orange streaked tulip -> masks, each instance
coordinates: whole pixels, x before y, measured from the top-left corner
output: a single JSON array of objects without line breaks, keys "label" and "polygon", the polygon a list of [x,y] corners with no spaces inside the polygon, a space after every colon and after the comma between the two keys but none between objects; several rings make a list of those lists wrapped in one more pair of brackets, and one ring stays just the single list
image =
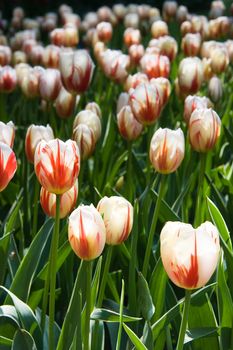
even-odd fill
[{"label": "orange streaked tulip", "polygon": [[90,110],[82,110],[84,111],[80,111],[75,118],[73,125],[73,131],[78,125],[83,124],[84,124],[91,128],[93,132],[93,136],[95,140],[95,142],[97,142],[101,135],[101,123],[100,119],[97,114],[93,112]]},{"label": "orange streaked tulip", "polygon": [[159,77],[163,77],[167,78],[169,76],[170,70],[170,62],[167,56],[162,55],[158,54],[154,54],[146,53],[142,58],[140,61],[140,65],[142,70],[149,78],[150,79]]},{"label": "orange streaked tulip", "polygon": [[119,131],[122,137],[130,141],[135,140],[139,137],[142,132],[143,128],[143,125],[139,123],[133,114],[130,106],[124,106],[117,115],[117,122]]},{"label": "orange streaked tulip", "polygon": [[17,163],[16,159],[15,154],[11,148],[6,144],[2,142],[0,142],[0,192],[4,190],[7,186],[10,181],[13,177],[17,168]]},{"label": "orange streaked tulip", "polygon": [[87,125],[83,123],[81,123],[74,128],[72,137],[73,139],[77,144],[79,148],[82,161],[83,160],[89,158],[92,154],[95,148],[96,142],[93,130]]},{"label": "orange streaked tulip", "polygon": [[184,115],[183,115],[186,122],[188,124],[192,113],[195,109],[201,109],[211,107],[211,103],[209,99],[207,97],[203,96],[204,97],[194,95],[194,96],[189,95],[189,96],[186,97],[184,104]]}]

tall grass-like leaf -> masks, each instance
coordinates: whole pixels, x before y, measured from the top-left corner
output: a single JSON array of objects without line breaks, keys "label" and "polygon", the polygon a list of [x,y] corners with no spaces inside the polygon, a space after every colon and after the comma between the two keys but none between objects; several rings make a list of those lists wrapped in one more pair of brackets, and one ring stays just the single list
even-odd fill
[{"label": "tall grass-like leaf", "polygon": [[[170,221],[181,221],[180,217],[179,217],[173,209],[169,206],[165,200],[163,200],[161,201],[159,217],[163,222]],[[152,190],[151,191],[153,195],[156,199],[156,201],[158,197],[158,193],[156,191]]]},{"label": "tall grass-like leaf", "polygon": [[150,291],[155,307],[155,312],[152,318],[152,322],[154,322],[161,317],[162,314],[164,309],[166,292],[167,276],[162,263],[161,258],[160,258],[157,263],[152,273],[150,282],[149,287],[150,285]]},{"label": "tall grass-like leaf", "polygon": [[0,254],[1,258],[0,271],[0,285],[3,284],[5,273],[7,265],[8,254],[10,242],[10,237],[11,233],[9,233],[0,238]]},{"label": "tall grass-like leaf", "polygon": [[12,340],[8,338],[1,336],[0,337],[0,346],[1,350],[11,350],[12,342]]},{"label": "tall grass-like leaf", "polygon": [[[120,313],[111,310],[105,309],[101,308],[103,309],[94,309],[94,310],[91,315],[91,319],[94,320],[101,320],[105,322],[119,322]],[[135,322],[141,320],[141,318],[131,316],[123,314],[122,318],[123,320],[123,322]]]},{"label": "tall grass-like leaf", "polygon": [[147,348],[138,337],[125,323],[123,323],[123,327],[125,331],[129,337],[131,341],[134,345],[137,350],[147,350]]},{"label": "tall grass-like leaf", "polygon": [[184,342],[184,344],[187,344],[194,341],[195,340],[197,340],[203,337],[207,337],[213,335],[213,334],[218,332],[218,328],[216,327],[202,327],[200,328],[190,329],[186,331]]},{"label": "tall grass-like leaf", "polygon": [[155,309],[151,295],[148,285],[148,284],[141,272],[139,272],[138,275],[138,304],[142,314],[145,320],[150,321],[155,311]]},{"label": "tall grass-like leaf", "polygon": [[13,340],[12,347],[11,349],[14,350],[38,350],[33,339],[29,333],[25,330],[21,330],[19,329],[16,333]]}]

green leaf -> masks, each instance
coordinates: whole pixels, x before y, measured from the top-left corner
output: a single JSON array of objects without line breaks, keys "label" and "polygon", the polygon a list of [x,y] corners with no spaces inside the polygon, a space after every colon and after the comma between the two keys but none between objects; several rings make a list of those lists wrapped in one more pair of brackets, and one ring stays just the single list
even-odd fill
[{"label": "green leaf", "polygon": [[33,339],[30,334],[27,331],[19,329],[16,333],[13,340],[12,346],[12,350],[37,350],[37,348]]},{"label": "green leaf", "polygon": [[218,332],[218,328],[216,327],[203,327],[199,328],[196,328],[187,330],[185,335],[184,344],[186,344],[198,339],[202,338],[203,337],[207,337],[213,334]]},{"label": "green leaf", "polygon": [[96,266],[95,273],[92,281],[91,290],[91,311],[93,310],[96,303],[98,293],[99,285],[100,275],[102,263],[102,255],[98,260],[98,262]]},{"label": "green leaf", "polygon": [[[171,221],[181,221],[181,219],[175,212],[166,202],[167,201],[163,200],[162,199],[160,207],[159,218],[160,218],[162,222]],[[156,192],[153,190],[151,190],[151,191],[153,195],[156,199],[157,201],[158,196],[157,192]]]},{"label": "green leaf", "polygon": [[11,292],[18,296],[22,301],[27,301],[29,295],[32,282],[43,251],[45,247],[49,237],[51,234],[53,227],[53,220],[49,218],[42,227],[31,244],[26,255],[24,257],[17,271],[11,286],[10,288]]},{"label": "green leaf", "polygon": [[7,265],[8,254],[10,242],[10,237],[11,233],[9,233],[0,238],[0,254],[1,258],[0,271],[0,285],[3,284],[5,273],[5,272]]},{"label": "green leaf", "polygon": [[14,306],[10,305],[3,305],[1,306],[0,307],[0,320],[3,319],[4,319],[4,324],[8,318],[11,322],[12,320],[16,327],[20,328],[20,320],[18,319],[18,315]]},{"label": "green leaf", "polygon": [[148,321],[151,320],[152,317],[155,311],[155,309],[152,298],[150,292],[147,282],[141,272],[139,272],[138,275],[138,304],[143,317]]},{"label": "green leaf", "polygon": [[0,349],[3,350],[11,350],[12,340],[6,337],[2,336],[0,336]]},{"label": "green leaf", "polygon": [[[120,313],[113,311],[112,310],[96,308],[92,313],[91,315],[91,319],[94,320],[101,320],[107,322],[119,322]],[[141,318],[130,316],[123,314],[123,322],[133,322],[141,320]]]},{"label": "green leaf", "polygon": [[4,230],[4,234],[6,234],[12,231],[13,231],[15,223],[19,210],[21,207],[23,199],[22,196],[23,191],[21,190],[19,195],[17,199],[16,199],[9,212],[3,224]]},{"label": "green leaf", "polygon": [[124,322],[123,325],[125,331],[129,337],[132,343],[133,343],[137,350],[147,350],[147,348],[138,337]]},{"label": "green leaf", "polygon": [[160,318],[164,310],[165,302],[166,291],[167,279],[167,275],[163,267],[162,261],[160,257],[152,273],[152,274],[150,282],[150,291],[155,307],[155,312],[152,318],[152,320],[153,324],[156,320]]}]

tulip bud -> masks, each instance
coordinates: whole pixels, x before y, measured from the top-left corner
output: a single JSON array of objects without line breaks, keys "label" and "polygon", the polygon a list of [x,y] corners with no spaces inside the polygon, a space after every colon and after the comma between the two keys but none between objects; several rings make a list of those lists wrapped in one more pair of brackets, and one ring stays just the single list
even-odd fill
[{"label": "tulip bud", "polygon": [[134,89],[139,85],[143,83],[149,83],[149,80],[146,74],[139,72],[132,75],[129,75],[126,80],[124,85],[124,89],[128,92],[131,88]]},{"label": "tulip bud", "polygon": [[74,52],[69,50],[65,50],[60,52],[60,68],[62,80],[64,87],[71,93],[75,94],[79,94],[85,92],[88,88],[92,78],[94,68],[94,64],[90,56],[86,50],[78,50]]},{"label": "tulip bud", "polygon": [[127,69],[129,68],[130,64],[130,60],[129,56],[122,53],[121,51],[117,50],[111,50],[109,49],[103,52],[102,53],[100,59],[101,66],[106,76],[115,81],[118,83],[123,83],[127,77],[128,75]]},{"label": "tulip bud", "polygon": [[22,79],[19,83],[22,90],[22,91],[26,97],[31,98],[35,98],[33,97],[39,96],[39,74],[34,70],[36,69],[31,69],[24,75]]},{"label": "tulip bud", "polygon": [[138,122],[134,116],[131,110],[131,106],[124,106],[117,115],[117,122],[119,131],[122,137],[130,141],[136,140],[140,135],[143,129],[143,125]]},{"label": "tulip bud", "polygon": [[130,92],[129,103],[133,113],[135,117],[140,123],[144,125],[148,125],[152,124],[159,118],[162,106],[158,90],[150,83],[141,84],[134,90]]},{"label": "tulip bud", "polygon": [[101,135],[101,125],[100,118],[93,112],[89,110],[84,110],[80,112],[79,112],[75,118],[73,125],[73,130],[80,124],[84,124],[88,126],[93,131],[93,135],[95,142],[97,142]]},{"label": "tulip bud", "polygon": [[38,144],[41,140],[43,140],[47,142],[55,138],[54,137],[54,136],[52,128],[48,125],[46,127],[41,125],[37,125],[31,124],[27,130],[25,141],[25,150],[27,158],[29,162],[34,163],[34,156],[36,148]]},{"label": "tulip bud", "polygon": [[177,9],[178,6],[176,1],[165,1],[163,4],[162,12],[163,16],[163,18],[167,21],[175,17]]},{"label": "tulip bud", "polygon": [[106,43],[110,41],[112,37],[112,25],[108,22],[100,22],[97,26],[96,28],[98,37],[100,41],[102,41]]},{"label": "tulip bud", "polygon": [[12,62],[13,60],[13,65],[15,65],[21,63],[25,63],[27,62],[27,58],[26,54],[22,51],[16,51],[13,53]]},{"label": "tulip bud", "polygon": [[125,5],[124,5],[120,3],[118,4],[113,5],[113,11],[115,15],[116,15],[118,19],[122,20],[123,19],[125,15],[127,10],[126,9]]},{"label": "tulip bud", "polygon": [[185,147],[185,143],[183,131],[180,128],[176,130],[172,130],[165,128],[166,129],[159,128],[154,134],[151,140],[150,149],[150,160],[155,170],[163,174],[168,174],[174,172],[180,165],[184,157]]},{"label": "tulip bud", "polygon": [[0,192],[4,190],[7,186],[10,181],[13,177],[17,168],[17,163],[16,159],[15,154],[11,148],[6,144],[2,142],[0,142]]},{"label": "tulip bud", "polygon": [[221,100],[223,92],[223,88],[221,80],[217,77],[215,76],[210,79],[208,87],[208,93],[210,97],[213,102],[217,102]]},{"label": "tulip bud", "polygon": [[160,52],[159,52],[160,54],[168,57],[170,61],[173,61],[175,58],[178,50],[178,46],[176,41],[173,37],[166,35],[168,36],[163,36],[158,39],[158,47]]},{"label": "tulip bud", "polygon": [[11,50],[8,46],[4,46],[0,45],[0,66],[4,66],[10,64],[12,55]]},{"label": "tulip bud", "polygon": [[80,155],[79,150],[75,142],[70,140],[64,142],[58,139],[54,139],[47,142],[43,140],[38,144],[35,151],[34,160],[34,164],[35,172],[40,183],[44,188],[50,192],[57,194],[62,194],[70,189],[74,184],[76,180],[79,173],[80,167]]},{"label": "tulip bud", "polygon": [[167,222],[161,232],[160,238],[161,256],[164,268],[172,282],[181,288],[190,289],[196,289],[204,286],[208,282],[216,268],[218,261],[220,249],[219,240],[219,234],[215,226],[211,223],[207,221],[195,229],[190,224],[186,224],[179,222]]},{"label": "tulip bud", "polygon": [[3,143],[7,144],[9,147],[13,148],[14,141],[15,135],[15,127],[12,121],[11,121],[6,124],[4,122],[0,121],[0,142]]},{"label": "tulip bud", "polygon": [[[31,51],[30,54],[30,61],[31,61],[33,65],[41,65],[43,61],[45,54],[45,48],[41,45],[37,45],[33,46]],[[45,60],[44,61],[45,63]]]},{"label": "tulip bud", "polygon": [[5,66],[1,68],[0,69],[0,91],[2,92],[9,93],[13,91],[16,87],[17,83],[17,77],[15,69],[9,66]]},{"label": "tulip bud", "polygon": [[183,37],[181,45],[185,55],[188,56],[197,56],[199,53],[201,45],[201,37],[200,33],[194,33],[196,34],[188,33]]},{"label": "tulip bud", "polygon": [[132,65],[138,65],[138,64],[140,60],[143,56],[145,51],[143,45],[139,45],[135,44],[129,47],[128,51]]},{"label": "tulip bud", "polygon": [[218,74],[224,72],[229,63],[229,59],[228,54],[226,49],[216,48],[211,51],[210,59],[211,57],[211,66],[214,73]]},{"label": "tulip bud", "polygon": [[95,148],[96,142],[94,135],[93,129],[86,125],[81,123],[76,126],[73,131],[73,139],[77,144],[80,151],[81,159],[83,160],[89,158],[92,154]]},{"label": "tulip bud", "polygon": [[122,108],[127,105],[128,105],[129,101],[129,94],[125,92],[124,92],[120,93],[120,94],[117,101],[117,113],[119,113]]},{"label": "tulip bud", "polygon": [[131,28],[127,28],[124,33],[123,40],[124,38],[124,44],[128,47],[129,47],[135,44],[138,45],[140,44],[141,40],[141,34],[139,30],[137,29]]},{"label": "tulip bud", "polygon": [[169,74],[170,70],[170,62],[168,58],[168,57],[158,54],[150,54],[146,53],[142,58],[140,62],[140,65],[142,70],[149,78],[150,79],[152,78],[163,77],[167,78]]},{"label": "tulip bud", "polygon": [[42,53],[43,55],[43,63],[45,67],[50,68],[58,69],[59,67],[59,55],[61,50],[58,46],[52,45],[48,45],[44,50]]},{"label": "tulip bud", "polygon": [[211,59],[209,58],[205,58],[205,56],[202,60],[203,72],[204,81],[208,81],[213,75],[214,74],[211,66]]},{"label": "tulip bud", "polygon": [[49,68],[50,69],[47,69],[40,75],[39,80],[39,88],[40,94],[42,99],[49,101],[54,101],[57,97],[60,91],[61,87],[61,80],[60,73],[58,70]]},{"label": "tulip bud", "polygon": [[106,229],[106,243],[110,245],[115,245],[120,244],[125,241],[128,237],[132,229],[133,223],[133,208],[130,202],[125,199],[126,198],[115,196],[110,197],[104,197],[100,200],[98,204],[97,209],[103,218]]},{"label": "tulip bud", "polygon": [[190,95],[186,97],[184,104],[184,118],[187,124],[188,124],[192,113],[195,109],[201,109],[211,107],[211,104],[208,98],[199,96],[192,96]]},{"label": "tulip bud", "polygon": [[55,108],[57,113],[60,118],[67,118],[71,116],[73,114],[76,102],[76,100],[75,96],[71,94],[62,86],[59,93],[58,97],[56,99],[55,104]]},{"label": "tulip bud", "polygon": [[189,125],[189,138],[191,145],[195,151],[200,152],[206,152],[212,149],[215,145],[220,135],[221,121],[217,113],[210,108],[209,109],[205,108],[206,109],[195,109],[190,118]]},{"label": "tulip bud", "polygon": [[171,92],[171,85],[168,79],[166,78],[161,77],[157,78],[152,78],[150,81],[150,83],[156,87],[159,93],[160,99],[162,106],[164,106],[167,102]]},{"label": "tulip bud", "polygon": [[154,21],[151,27],[151,33],[153,38],[158,38],[165,35],[169,35],[167,34],[169,33],[167,23],[161,20]]},{"label": "tulip bud", "polygon": [[100,119],[102,118],[102,114],[101,110],[99,106],[96,102],[90,102],[85,106],[85,110],[89,110],[96,114]]},{"label": "tulip bud", "polygon": [[[61,195],[60,200],[60,211],[59,215],[60,219],[61,219],[67,216],[74,208],[75,207],[78,195],[78,180],[76,180],[75,185],[69,190]],[[40,196],[40,201],[42,208],[46,215],[55,218],[56,214],[56,195],[47,191],[45,188],[41,187]]]},{"label": "tulip bud", "polygon": [[203,80],[203,68],[201,60],[197,57],[191,57],[183,59],[180,63],[178,73],[179,86],[182,92],[188,94],[196,93],[200,88]]},{"label": "tulip bud", "polygon": [[187,20],[183,21],[185,22],[182,22],[180,29],[182,37],[186,35],[187,33],[191,33],[193,30],[191,22]]},{"label": "tulip bud", "polygon": [[87,260],[91,260],[96,258],[102,254],[106,240],[106,231],[105,227],[104,222],[100,214],[93,205],[87,206],[81,205],[71,213],[70,218],[69,216],[68,235],[70,244],[75,253],[80,259]]},{"label": "tulip bud", "polygon": [[79,37],[77,28],[72,24],[67,24],[64,28],[64,46],[69,47],[76,47],[79,41]]},{"label": "tulip bud", "polygon": [[124,19],[124,26],[127,28],[132,28],[137,29],[139,26],[139,17],[137,13],[130,13],[126,14],[126,15]]},{"label": "tulip bud", "polygon": [[188,10],[186,6],[181,5],[181,6],[178,7],[176,13],[176,20],[179,22],[177,23],[182,23],[187,20],[188,14]]}]

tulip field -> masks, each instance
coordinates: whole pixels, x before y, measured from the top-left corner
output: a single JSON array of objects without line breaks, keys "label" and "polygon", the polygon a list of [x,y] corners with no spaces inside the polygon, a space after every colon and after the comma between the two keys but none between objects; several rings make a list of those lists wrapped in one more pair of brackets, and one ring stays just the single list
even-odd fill
[{"label": "tulip field", "polygon": [[4,11],[0,17],[0,350],[233,350],[233,248],[232,243],[233,221],[232,215],[233,199],[233,2],[212,1],[208,12],[195,14],[175,1],[164,1],[161,9],[145,4],[117,4],[80,14],[78,9],[63,3],[56,11],[31,18],[22,7],[15,7],[10,18],[5,19]]}]

